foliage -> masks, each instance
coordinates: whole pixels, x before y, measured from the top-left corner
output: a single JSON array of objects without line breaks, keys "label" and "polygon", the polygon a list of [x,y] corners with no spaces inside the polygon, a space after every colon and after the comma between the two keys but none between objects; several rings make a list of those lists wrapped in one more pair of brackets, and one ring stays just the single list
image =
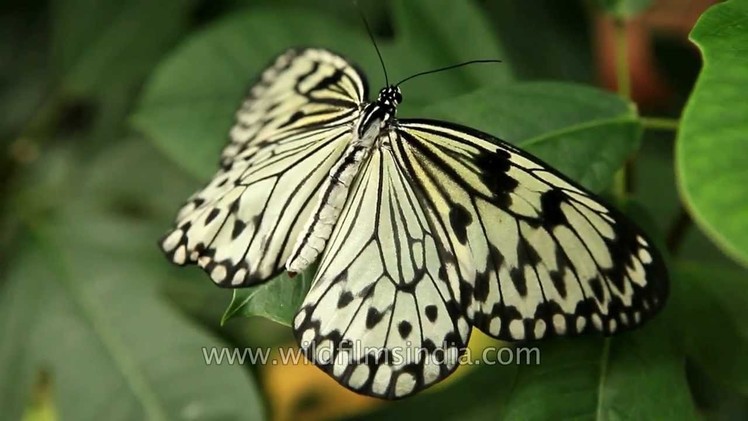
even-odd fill
[{"label": "foliage", "polygon": [[745,172],[748,167],[748,156],[745,152],[745,124],[748,107],[739,94],[748,88],[748,75],[745,71],[748,59],[743,52],[748,41],[748,34],[744,29],[748,22],[748,2],[732,1],[715,7],[703,15],[691,34],[691,38],[703,52],[704,68],[685,109],[677,143],[677,169],[682,195],[696,221],[713,240],[732,256],[748,265],[748,209],[744,206],[748,201],[748,187],[745,182]]},{"label": "foliage", "polygon": [[[2,35],[17,40],[0,46],[2,92],[0,188],[0,411],[8,419],[55,417],[63,419],[261,419],[287,401],[286,413],[302,413],[316,402],[294,388],[293,366],[287,368],[281,393],[270,387],[271,367],[236,364],[206,365],[201,349],[231,345],[243,348],[288,346],[290,321],[311,280],[313,269],[292,279],[283,275],[262,285],[234,292],[216,289],[199,270],[172,268],[159,254],[155,241],[169,225],[179,204],[212,175],[235,109],[256,75],[275,54],[292,45],[318,45],[340,51],[366,70],[372,90],[385,84],[380,65],[355,9],[330,1],[169,0],[61,1],[12,3],[2,13]],[[740,96],[746,86],[744,45],[748,45],[748,1],[730,0],[705,12],[690,36],[703,55],[704,68],[677,125],[676,154],[672,155],[673,132],[657,133],[629,99],[590,86],[589,46],[579,38],[587,21],[570,27],[555,18],[562,1],[521,11],[509,1],[394,0],[361,2],[377,34],[391,82],[419,71],[474,58],[502,58],[504,63],[478,66],[417,79],[405,85],[401,115],[439,118],[474,126],[523,147],[595,191],[608,193],[625,162],[637,188],[627,194],[634,216],[668,249],[673,291],[664,313],[640,330],[611,338],[588,338],[540,342],[541,365],[462,367],[458,378],[421,395],[348,416],[367,418],[472,418],[545,419],[561,417],[694,419],[700,416],[743,418],[748,410],[748,332],[745,328],[748,272],[736,263],[748,263],[748,192],[743,181],[746,156],[740,142],[748,128],[747,109]],[[620,19],[633,18],[648,7],[651,1],[599,1],[595,13],[609,13]],[[342,392],[324,403],[330,415],[353,398]],[[324,388],[321,376],[308,378],[310,389]],[[697,225],[693,227],[679,210],[683,205]],[[258,315],[279,323],[262,323],[246,317]],[[550,81],[528,80],[539,74]]]}]

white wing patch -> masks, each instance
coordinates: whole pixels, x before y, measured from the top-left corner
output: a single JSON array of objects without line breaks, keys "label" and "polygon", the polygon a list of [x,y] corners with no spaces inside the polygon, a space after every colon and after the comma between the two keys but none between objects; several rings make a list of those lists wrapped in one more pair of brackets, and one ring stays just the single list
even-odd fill
[{"label": "white wing patch", "polygon": [[311,288],[294,320],[294,330],[301,347],[312,360],[342,384],[361,393],[388,398],[400,398],[416,392],[445,377],[455,369],[469,337],[469,325],[460,311],[445,278],[450,271],[445,270],[433,232],[409,182],[395,163],[388,148],[375,149],[365,165],[323,257]]}]

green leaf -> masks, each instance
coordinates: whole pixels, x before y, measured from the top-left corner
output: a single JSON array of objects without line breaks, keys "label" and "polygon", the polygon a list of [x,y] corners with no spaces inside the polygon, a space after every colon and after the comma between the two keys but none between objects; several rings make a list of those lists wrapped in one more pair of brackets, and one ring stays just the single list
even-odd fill
[{"label": "green leaf", "polygon": [[[265,411],[254,382],[240,366],[206,364],[202,350],[226,345],[190,324],[163,301],[157,288],[169,266],[159,254],[154,243],[162,228],[126,213],[119,217],[111,216],[111,209],[88,197],[105,195],[99,185],[84,181],[96,178],[109,181],[111,199],[129,190],[122,187],[127,180],[139,182],[138,178],[120,177],[119,183],[111,182],[112,173],[123,169],[115,165],[92,165],[87,167],[51,149],[30,170],[39,169],[21,194],[11,200],[23,222],[25,235],[15,241],[16,248],[11,264],[4,269],[0,295],[0,401],[4,414],[18,414],[27,402],[30,384],[41,371],[49,375],[55,409],[62,419],[100,419],[103,414],[112,419],[261,419]],[[140,155],[139,169],[148,171],[150,163],[147,155]],[[66,165],[53,164],[61,159],[71,161]],[[141,187],[143,196],[154,194]],[[64,166],[67,171],[49,169]],[[50,186],[57,187],[52,195]]]},{"label": "green leaf", "polygon": [[748,325],[743,321],[748,320],[748,291],[745,287],[745,281],[748,276],[748,272],[744,271],[727,270],[723,267],[711,265],[683,264],[678,267],[673,285],[672,304],[678,316],[678,327],[687,354],[714,379],[721,383],[737,390],[748,397]]},{"label": "green leaf", "polygon": [[676,168],[681,195],[695,221],[722,250],[743,264],[748,266],[748,186],[745,182],[748,175],[748,155],[746,151],[745,135],[748,131],[748,108],[743,93],[748,90],[748,55],[743,53],[748,42],[748,33],[744,30],[748,22],[748,3],[741,1],[729,1],[712,7],[701,17],[691,34],[691,39],[702,50],[704,66],[684,112],[676,146]]},{"label": "green leaf", "polygon": [[51,2],[49,13],[51,25],[50,63],[53,71],[49,106],[53,116],[47,124],[54,124],[55,115],[66,117],[72,115],[73,129],[86,131],[89,139],[101,142],[111,142],[111,137],[119,137],[123,131],[125,119],[144,80],[165,53],[188,27],[191,11],[197,0],[168,0],[156,2],[145,0],[118,0],[94,2],[87,0],[60,0]]},{"label": "green leaf", "polygon": [[[36,292],[45,290],[44,279],[42,266],[33,266],[29,264],[28,258],[22,258],[16,261],[18,268],[23,268],[22,277],[17,277],[15,281],[4,281],[0,286],[0,406],[6,419],[20,419],[26,403],[29,399],[29,393],[36,374],[36,368],[28,349],[31,333],[30,326],[34,326],[43,314],[41,310],[42,304]],[[27,245],[21,242],[17,245],[23,248]]]},{"label": "green leaf", "polygon": [[[484,12],[472,1],[432,0],[396,0],[393,4],[396,43],[385,58],[386,63],[394,69],[390,70],[391,83],[416,73],[475,59],[500,59],[506,62],[498,64],[481,64],[428,76],[410,81],[403,87],[406,104],[411,101],[422,103],[452,96],[484,86],[508,81],[512,79],[511,69],[507,62],[508,58],[499,44],[494,30],[487,20]],[[386,58],[391,57],[390,63]]]},{"label": "green leaf", "polygon": [[285,273],[269,281],[254,287],[238,289],[234,289],[232,300],[225,312],[221,322],[222,324],[234,317],[239,315],[247,317],[254,316],[261,316],[287,326],[292,326],[293,317],[300,306],[311,284],[316,268],[308,269],[292,278]]},{"label": "green leaf", "polygon": [[669,341],[667,324],[656,318],[646,327],[636,333],[627,333],[611,338],[576,338],[572,340],[560,340],[539,344],[542,359],[540,365],[520,367],[514,390],[502,418],[510,420],[581,419],[610,420],[625,419],[698,419],[689,392],[684,369],[684,357]]},{"label": "green leaf", "polygon": [[597,0],[601,7],[614,16],[621,18],[630,18],[639,14],[652,5],[652,0]]},{"label": "green leaf", "polygon": [[615,95],[580,85],[547,82],[543,83],[521,83],[484,88],[469,94],[433,105],[422,110],[421,115],[460,123],[491,134],[503,140],[513,143],[534,154],[564,173],[594,191],[600,191],[609,186],[615,173],[639,146],[641,129],[634,107]]},{"label": "green leaf", "polygon": [[45,92],[45,81],[48,71],[45,40],[49,36],[39,23],[41,19],[40,2],[27,1],[22,8],[5,7],[0,17],[0,39],[9,40],[23,40],[23,42],[3,42],[0,46],[0,84],[3,88],[0,93],[0,146],[4,148],[17,136],[20,129],[38,109],[43,101]]},{"label": "green leaf", "polygon": [[[633,177],[634,192],[638,202],[645,206],[650,216],[654,217],[660,232],[671,230],[673,223],[683,210],[677,189],[676,175],[673,170],[674,162],[674,149],[671,133],[645,131],[641,149],[637,156]],[[696,225],[691,225],[685,228],[682,239],[677,249],[677,258],[693,262],[702,262],[731,269],[740,270],[741,266],[721,252]]]},{"label": "green leaf", "polygon": [[103,2],[93,2],[85,0],[59,0],[52,3],[52,58],[63,78],[66,90],[72,93],[83,93],[87,95],[103,95],[113,82],[120,83],[143,77],[155,62],[174,41],[186,25],[192,0],[169,0],[157,2],[142,0],[118,0]]},{"label": "green leaf", "polygon": [[[95,215],[76,214],[62,219],[60,225],[35,227],[34,242],[11,272],[6,288],[32,288],[33,294],[26,293],[32,300],[18,305],[32,305],[36,301],[44,303],[44,316],[28,320],[16,319],[9,327],[17,332],[21,322],[27,338],[16,336],[11,340],[24,349],[23,358],[33,361],[35,368],[50,371],[58,412],[63,419],[98,419],[103,412],[114,418],[136,419],[199,418],[203,417],[261,419],[263,412],[261,401],[253,383],[246,373],[228,365],[205,365],[201,349],[222,346],[220,342],[196,330],[161,302],[153,290],[154,266],[145,258],[142,239],[152,236],[152,230],[128,223],[100,219]],[[14,376],[7,384],[22,385],[27,380]],[[15,365],[18,359],[17,353],[0,365]],[[79,238],[81,230],[91,230],[89,235]],[[118,238],[103,234],[117,232]]]},{"label": "green leaf", "polygon": [[520,80],[559,80],[594,83],[595,79],[594,70],[590,64],[593,63],[590,35],[587,30],[588,11],[583,2],[560,2],[556,0],[531,0],[530,5],[526,2],[498,1],[484,2],[486,11],[501,40],[507,55],[501,59],[510,59],[513,70]]}]

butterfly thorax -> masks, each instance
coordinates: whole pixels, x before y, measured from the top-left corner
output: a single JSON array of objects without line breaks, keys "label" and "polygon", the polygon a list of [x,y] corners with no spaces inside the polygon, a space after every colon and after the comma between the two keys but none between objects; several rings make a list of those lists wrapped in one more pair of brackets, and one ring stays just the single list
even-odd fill
[{"label": "butterfly thorax", "polygon": [[396,114],[397,107],[402,101],[402,96],[399,87],[392,85],[380,90],[377,100],[367,104],[364,108],[356,128],[358,138],[363,139],[374,134],[376,135],[393,120]]}]

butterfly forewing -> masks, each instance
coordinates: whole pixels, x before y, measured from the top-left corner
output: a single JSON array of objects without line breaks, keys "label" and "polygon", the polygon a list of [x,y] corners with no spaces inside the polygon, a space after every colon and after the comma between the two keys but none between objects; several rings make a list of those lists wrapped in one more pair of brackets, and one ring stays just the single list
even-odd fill
[{"label": "butterfly forewing", "polygon": [[347,124],[355,120],[361,103],[366,100],[368,88],[364,76],[340,56],[322,49],[291,49],[278,57],[261,75],[259,79],[250,89],[247,97],[236,114],[236,122],[230,132],[230,141],[223,151],[221,157],[223,165],[230,165],[237,157],[256,154],[287,134],[295,131],[303,133],[310,127]]},{"label": "butterfly forewing", "polygon": [[435,210],[432,222],[449,234],[440,244],[444,254],[454,256],[453,262],[443,261],[459,271],[460,285],[454,291],[472,324],[494,337],[507,340],[520,340],[597,331],[607,334],[637,326],[663,306],[667,293],[667,274],[661,258],[645,234],[614,209],[537,159],[495,138],[462,126],[430,120],[401,120],[396,130],[400,141],[393,142],[397,160],[418,187],[425,206]]},{"label": "butterfly forewing", "polygon": [[277,58],[252,88],[237,115],[237,120],[229,135],[231,140],[222,153],[221,169],[205,188],[194,194],[179,212],[173,229],[162,238],[161,247],[176,264],[199,264],[218,285],[233,287],[259,283],[283,271],[283,265],[314,206],[321,185],[351,139],[350,125],[357,117],[360,103],[366,94],[365,82],[358,72],[339,56],[320,49],[290,50]]}]

